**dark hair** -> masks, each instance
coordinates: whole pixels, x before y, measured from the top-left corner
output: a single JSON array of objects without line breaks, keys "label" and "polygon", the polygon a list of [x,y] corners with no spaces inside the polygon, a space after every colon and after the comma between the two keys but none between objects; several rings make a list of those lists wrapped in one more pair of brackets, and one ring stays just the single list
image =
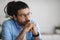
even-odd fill
[{"label": "dark hair", "polygon": [[21,1],[16,1],[18,2],[12,1],[11,2],[10,1],[4,9],[4,12],[10,16],[16,15],[15,16],[17,15],[17,11],[21,9],[28,8],[29,8],[27,4]]}]

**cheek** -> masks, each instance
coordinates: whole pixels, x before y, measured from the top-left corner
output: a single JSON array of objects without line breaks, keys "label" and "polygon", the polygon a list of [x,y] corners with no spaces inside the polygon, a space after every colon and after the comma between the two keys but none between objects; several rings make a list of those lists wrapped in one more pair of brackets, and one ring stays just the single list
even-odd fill
[{"label": "cheek", "polygon": [[30,16],[29,16],[26,18],[24,19],[30,20]]},{"label": "cheek", "polygon": [[25,18],[18,17],[18,21],[20,22],[24,22],[25,20]]}]

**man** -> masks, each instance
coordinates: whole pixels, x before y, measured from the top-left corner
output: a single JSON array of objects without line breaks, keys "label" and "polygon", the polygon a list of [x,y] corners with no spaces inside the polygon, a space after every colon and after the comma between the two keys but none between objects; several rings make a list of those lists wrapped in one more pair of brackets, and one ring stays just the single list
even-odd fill
[{"label": "man", "polygon": [[[11,18],[5,21],[4,20],[2,27],[3,25],[2,32],[2,39],[5,40],[42,40],[40,32],[40,28],[38,27],[40,27],[38,23],[33,19],[30,18],[30,15],[31,13],[27,4],[21,1],[16,1],[18,2],[13,1],[11,2],[9,2],[5,8],[5,11]],[[6,9],[7,7],[7,11]]]}]

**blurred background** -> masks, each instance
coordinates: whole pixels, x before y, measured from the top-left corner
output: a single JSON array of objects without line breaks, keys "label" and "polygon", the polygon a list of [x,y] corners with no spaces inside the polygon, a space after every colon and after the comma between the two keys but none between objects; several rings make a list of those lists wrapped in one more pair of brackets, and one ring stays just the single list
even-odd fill
[{"label": "blurred background", "polygon": [[[23,1],[25,2],[29,5],[30,9],[31,13],[32,11],[32,16],[30,17],[37,19],[40,25],[40,30],[42,37],[43,40],[60,40],[60,0],[14,0],[15,1]],[[7,4],[8,2],[13,1],[13,0],[0,0],[0,40],[3,40],[1,38],[2,26],[1,26],[4,20],[5,20],[9,19],[8,14],[7,16],[4,12],[4,8]]]}]

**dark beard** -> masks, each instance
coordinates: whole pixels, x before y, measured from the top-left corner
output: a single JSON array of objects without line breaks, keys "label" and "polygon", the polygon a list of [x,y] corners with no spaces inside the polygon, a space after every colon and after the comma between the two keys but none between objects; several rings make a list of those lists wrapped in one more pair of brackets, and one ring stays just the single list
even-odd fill
[{"label": "dark beard", "polygon": [[20,26],[25,26],[26,24],[27,23],[31,21],[29,20],[26,21],[22,23],[19,23]]},{"label": "dark beard", "polygon": [[[18,24],[21,26],[25,26],[26,24],[26,23],[30,22],[30,20],[26,20],[26,21],[22,23],[23,22],[18,22],[17,20]],[[14,19],[14,18],[11,19],[14,21],[17,21],[15,20]]]}]

